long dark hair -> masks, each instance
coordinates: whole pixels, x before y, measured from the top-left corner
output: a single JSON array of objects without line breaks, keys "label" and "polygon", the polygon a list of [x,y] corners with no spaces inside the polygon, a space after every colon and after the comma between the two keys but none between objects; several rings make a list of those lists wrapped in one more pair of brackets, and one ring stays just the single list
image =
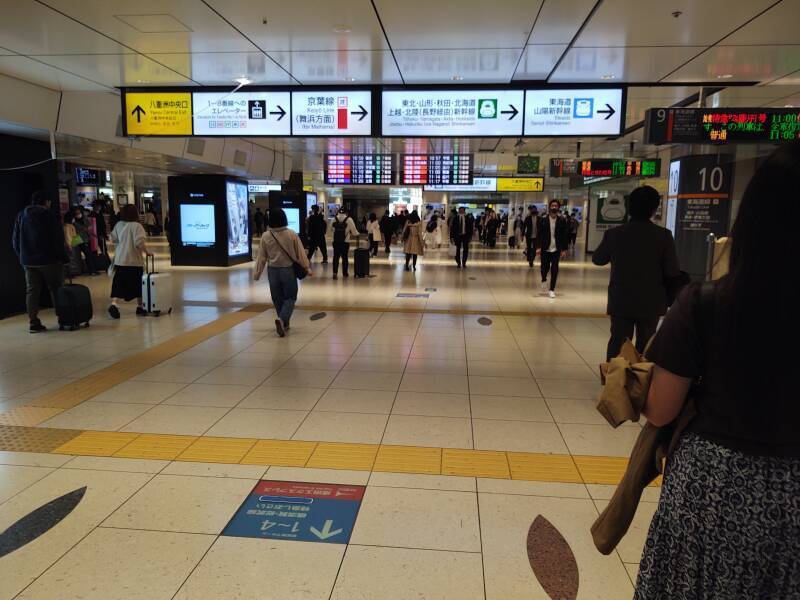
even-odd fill
[{"label": "long dark hair", "polygon": [[729,272],[718,284],[717,318],[723,319],[715,328],[725,332],[724,352],[732,389],[740,390],[736,395],[742,402],[749,395],[751,409],[775,418],[765,406],[778,406],[788,398],[788,374],[785,370],[794,356],[793,351],[779,350],[783,343],[795,343],[792,334],[797,331],[797,316],[790,288],[796,286],[795,236],[781,234],[771,204],[779,201],[782,213],[781,221],[786,224],[796,223],[800,212],[798,205],[797,180],[800,170],[800,142],[782,146],[766,159],[751,179],[743,195],[736,220],[731,232],[732,241]]}]

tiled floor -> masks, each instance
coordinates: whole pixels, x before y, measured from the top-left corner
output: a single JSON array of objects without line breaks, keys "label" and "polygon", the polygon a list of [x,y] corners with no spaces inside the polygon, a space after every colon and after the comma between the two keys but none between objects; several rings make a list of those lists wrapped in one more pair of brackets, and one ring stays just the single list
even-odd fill
[{"label": "tiled floor", "polygon": [[[538,295],[536,272],[505,250],[475,252],[468,271],[455,271],[441,252],[424,258],[416,275],[401,271],[398,256],[373,262],[373,278],[361,281],[305,280],[289,337],[275,336],[271,311],[256,314],[69,409],[38,406],[35,400],[96,370],[175,338],[248,304],[267,301],[266,286],[250,283],[248,269],[173,269],[176,309],[171,317],[137,319],[126,309],[120,322],[105,319],[102,305],[108,281],[92,279],[96,317],[90,330],[28,337],[23,318],[6,319],[0,326],[0,424],[51,432],[54,442],[40,441],[46,453],[68,441],[73,455],[0,451],[0,531],[54,498],[86,486],[84,499],[58,525],[0,560],[0,600],[15,598],[182,599],[250,598],[311,599],[507,599],[548,597],[531,566],[529,530],[539,515],[558,530],[579,573],[578,598],[629,598],[648,524],[658,498],[658,488],[648,489],[630,533],[612,556],[601,556],[593,547],[588,529],[614,490],[604,478],[620,469],[640,429],[635,423],[612,430],[593,408],[599,384],[597,365],[605,355],[607,320],[582,313],[603,313],[607,273],[578,260],[565,262],[560,279],[563,295],[554,301]],[[367,485],[352,537],[348,545],[219,536],[258,479]],[[437,287],[425,301],[398,299],[396,293],[420,291]],[[313,322],[308,317],[322,309],[328,314]]]}]

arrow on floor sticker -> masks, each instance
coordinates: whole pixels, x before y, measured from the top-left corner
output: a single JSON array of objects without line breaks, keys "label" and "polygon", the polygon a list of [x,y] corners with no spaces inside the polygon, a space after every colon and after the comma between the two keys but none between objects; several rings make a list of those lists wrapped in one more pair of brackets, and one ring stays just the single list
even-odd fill
[{"label": "arrow on floor sticker", "polygon": [[315,535],[321,540],[325,540],[334,536],[342,532],[343,530],[342,528],[331,531],[331,528],[333,524],[333,520],[326,520],[323,527],[321,531],[312,526],[310,527],[310,531]]}]

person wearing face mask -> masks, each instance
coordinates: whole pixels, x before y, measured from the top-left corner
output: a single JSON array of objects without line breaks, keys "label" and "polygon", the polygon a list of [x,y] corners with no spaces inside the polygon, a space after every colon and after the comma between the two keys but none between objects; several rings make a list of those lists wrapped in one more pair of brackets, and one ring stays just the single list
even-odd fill
[{"label": "person wearing face mask", "polygon": [[[555,292],[559,268],[559,260],[565,256],[569,246],[569,226],[566,220],[560,213],[560,202],[556,200],[551,200],[548,206],[548,214],[543,218],[539,219],[537,234],[538,253],[541,257],[542,292],[548,294],[550,298],[555,298]],[[549,288],[548,292],[548,274],[550,277]]]},{"label": "person wearing face mask", "polygon": [[332,225],[333,233],[333,280],[338,278],[339,263],[341,259],[343,276],[345,278],[349,277],[349,265],[348,260],[350,241],[352,237],[358,237],[359,233],[352,218],[348,216],[346,208],[342,207],[334,220]]}]

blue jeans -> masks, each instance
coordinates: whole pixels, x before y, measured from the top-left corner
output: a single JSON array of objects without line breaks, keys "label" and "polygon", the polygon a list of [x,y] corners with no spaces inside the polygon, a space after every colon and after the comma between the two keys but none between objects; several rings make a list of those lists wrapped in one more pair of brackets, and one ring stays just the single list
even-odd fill
[{"label": "blue jeans", "polygon": [[268,266],[267,273],[272,300],[278,316],[282,321],[285,326],[289,326],[291,318],[297,298],[298,292],[298,285],[293,266],[285,267],[276,267]]}]

